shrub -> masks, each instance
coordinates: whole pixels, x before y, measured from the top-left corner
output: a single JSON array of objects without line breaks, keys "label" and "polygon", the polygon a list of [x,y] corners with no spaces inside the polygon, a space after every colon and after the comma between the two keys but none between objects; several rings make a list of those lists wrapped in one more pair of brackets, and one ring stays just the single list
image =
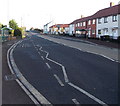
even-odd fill
[{"label": "shrub", "polygon": [[110,36],[108,35],[103,35],[105,36],[101,36],[101,40],[106,40],[104,41],[109,40],[110,40]]},{"label": "shrub", "polygon": [[119,35],[117,39],[118,41],[120,44],[120,37]]},{"label": "shrub", "polygon": [[22,33],[20,29],[15,29],[14,32],[14,36],[22,36]]}]

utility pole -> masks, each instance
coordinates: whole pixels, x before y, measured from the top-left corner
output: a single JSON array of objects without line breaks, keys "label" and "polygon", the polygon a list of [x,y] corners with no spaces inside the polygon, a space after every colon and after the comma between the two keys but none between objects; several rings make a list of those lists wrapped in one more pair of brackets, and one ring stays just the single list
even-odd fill
[{"label": "utility pole", "polygon": [[9,27],[9,0],[7,0],[7,27]]},{"label": "utility pole", "polygon": [[21,18],[21,28],[22,26],[22,22],[23,20],[21,16]]}]

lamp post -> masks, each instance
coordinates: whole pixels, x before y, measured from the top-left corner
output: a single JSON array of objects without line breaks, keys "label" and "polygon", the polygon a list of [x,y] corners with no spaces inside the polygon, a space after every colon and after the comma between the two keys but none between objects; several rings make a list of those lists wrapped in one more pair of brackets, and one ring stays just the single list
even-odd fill
[{"label": "lamp post", "polygon": [[9,27],[9,0],[7,0],[7,8],[8,6],[7,11],[7,25],[8,23],[7,27]]}]

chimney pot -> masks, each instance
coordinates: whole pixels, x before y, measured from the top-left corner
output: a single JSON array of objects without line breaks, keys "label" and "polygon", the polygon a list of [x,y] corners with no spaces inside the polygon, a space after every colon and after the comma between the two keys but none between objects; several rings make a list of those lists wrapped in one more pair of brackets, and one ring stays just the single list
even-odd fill
[{"label": "chimney pot", "polygon": [[114,3],[112,2],[110,2],[110,7],[114,6]]}]

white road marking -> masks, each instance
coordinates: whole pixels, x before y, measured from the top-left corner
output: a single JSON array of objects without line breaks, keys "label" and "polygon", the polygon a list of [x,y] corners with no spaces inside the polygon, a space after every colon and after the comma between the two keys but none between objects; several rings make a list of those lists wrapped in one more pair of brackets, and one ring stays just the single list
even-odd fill
[{"label": "white road marking", "polygon": [[44,57],[42,56],[41,57],[44,61]]},{"label": "white road marking", "polygon": [[49,69],[51,69],[50,65],[47,63],[46,64]]},{"label": "white road marking", "polygon": [[13,44],[7,44],[9,46]]},{"label": "white road marking", "polygon": [[[76,89],[84,94],[98,103],[104,106],[108,106],[108,105],[99,99],[89,93],[75,85],[71,83],[68,83],[69,85]],[[66,79],[68,80],[68,78],[66,78],[67,74],[65,76],[64,70],[66,73],[64,66],[61,64],[49,58],[48,59],[49,53],[41,49],[43,48],[41,46],[40,49],[42,51],[46,53],[46,59],[54,63],[56,63],[56,64],[61,66],[64,74],[64,79]],[[66,80],[64,81],[68,82]],[[89,52],[88,50],[87,52]],[[62,66],[63,66],[63,67],[62,68]],[[75,100],[74,101],[75,103]]]},{"label": "white road marking", "polygon": [[9,77],[5,76],[5,80],[8,80],[8,78]]},{"label": "white road marking", "polygon": [[78,106],[80,106],[80,104],[76,99],[72,99],[73,102]]},{"label": "white road marking", "polygon": [[65,67],[63,65],[62,68],[64,76],[65,82],[69,82],[67,74],[65,70]]},{"label": "white road marking", "polygon": [[40,55],[40,52],[37,53]]},{"label": "white road marking", "polygon": [[116,61],[115,60],[106,56],[102,54],[99,54],[102,56],[112,61]]},{"label": "white road marking", "polygon": [[65,82],[69,82],[69,80],[64,66],[61,64],[49,58],[48,59],[49,53],[46,51],[42,50],[42,48],[41,46],[39,50],[46,53],[46,57],[45,58],[50,61],[62,67],[63,74],[64,76]]},{"label": "white road marking", "polygon": [[60,85],[63,86],[64,86],[64,85],[60,79],[55,73],[54,76],[57,80]]},{"label": "white road marking", "polygon": [[39,104],[37,101],[30,93],[19,80],[16,80],[17,82],[25,92],[36,105]]},{"label": "white road marking", "polygon": [[104,106],[108,106],[108,105],[99,99],[89,93],[75,85],[71,83],[68,83],[69,85],[76,89],[84,94],[98,103]]},{"label": "white road marking", "polygon": [[46,39],[53,42],[63,45],[69,47],[77,49],[81,51],[90,53],[94,54],[99,55],[112,61],[120,63],[120,61],[116,59],[112,59],[111,57],[106,56],[102,54],[96,53],[97,52],[86,51],[76,47],[65,44],[61,42],[57,42],[52,40],[48,38],[44,38],[43,36],[38,35],[38,37],[40,37],[44,39]]},{"label": "white road marking", "polygon": [[24,44],[21,46],[24,47]]},{"label": "white road marking", "polygon": [[[40,104],[36,101],[38,100],[40,103],[43,104],[50,104],[52,106],[52,105],[45,97],[40,94],[40,92],[36,91],[38,90],[34,88],[25,78],[19,70],[14,60],[13,55],[13,51],[17,45],[17,44],[22,42],[23,41],[20,42],[20,41],[16,43],[11,46],[7,53],[7,59],[8,65],[12,74],[17,74],[17,75],[19,78],[19,80],[16,80],[21,87],[31,99],[36,105]],[[29,92],[29,91],[33,94],[31,95]],[[31,96],[33,95],[36,97],[34,98],[33,96]],[[14,72],[13,70],[14,68]],[[21,84],[20,82],[21,80]],[[34,99],[37,98],[37,100],[36,99]],[[28,89],[25,89],[26,88]]]}]

